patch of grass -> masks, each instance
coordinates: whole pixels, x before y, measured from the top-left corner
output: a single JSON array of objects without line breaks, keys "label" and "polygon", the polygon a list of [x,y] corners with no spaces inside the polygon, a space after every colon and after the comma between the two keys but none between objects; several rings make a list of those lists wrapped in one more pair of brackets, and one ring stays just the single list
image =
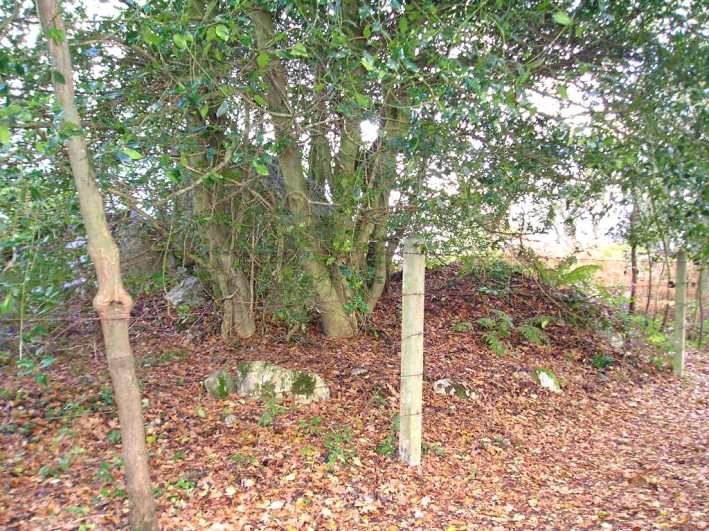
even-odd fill
[{"label": "patch of grass", "polygon": [[264,406],[264,410],[258,421],[258,426],[263,427],[269,427],[273,425],[279,415],[286,412],[287,408],[281,406],[275,398],[268,399]]},{"label": "patch of grass", "polygon": [[229,460],[234,463],[238,466],[250,465],[256,463],[256,459],[255,457],[240,453],[235,453],[229,457]]},{"label": "patch of grass", "polygon": [[591,359],[591,364],[594,369],[602,370],[612,366],[615,362],[615,359],[611,356],[604,354],[597,354]]},{"label": "patch of grass", "polygon": [[171,351],[168,351],[155,355],[144,356],[141,362],[141,367],[148,368],[156,367],[175,360],[182,360],[186,358],[188,354],[188,352],[184,350],[175,350]]},{"label": "patch of grass", "polygon": [[377,453],[381,455],[390,456],[394,455],[397,451],[397,435],[400,430],[400,419],[399,415],[395,415],[392,419],[390,429],[388,434],[376,449]]},{"label": "patch of grass", "polygon": [[116,445],[120,443],[122,439],[120,430],[110,430],[107,435],[107,439],[111,444]]},{"label": "patch of grass", "polygon": [[383,389],[380,384],[375,384],[372,388],[374,404],[379,407],[388,407],[388,402],[386,396]]},{"label": "patch of grass", "polygon": [[42,466],[39,470],[39,474],[42,479],[46,479],[50,477],[58,477],[66,473],[79,455],[84,452],[84,448],[73,447],[59,459],[56,463]]},{"label": "patch of grass", "polygon": [[323,444],[326,449],[326,460],[328,465],[332,466],[336,464],[349,464],[357,455],[352,443],[353,436],[351,430],[347,425],[341,428],[333,429],[326,433],[323,440]]},{"label": "patch of grass", "polygon": [[457,323],[456,323],[452,326],[451,330],[456,333],[462,333],[467,332],[471,330],[473,326],[471,322],[467,321],[462,321]]},{"label": "patch of grass", "polygon": [[316,416],[306,420],[298,420],[298,429],[299,433],[309,436],[317,435],[321,432],[322,417]]}]

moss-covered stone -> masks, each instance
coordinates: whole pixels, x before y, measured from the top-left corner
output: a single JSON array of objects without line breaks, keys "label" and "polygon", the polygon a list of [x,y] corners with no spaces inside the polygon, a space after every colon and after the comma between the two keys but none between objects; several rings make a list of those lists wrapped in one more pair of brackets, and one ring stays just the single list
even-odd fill
[{"label": "moss-covered stone", "polygon": [[293,370],[263,361],[246,361],[238,364],[236,369],[236,391],[241,395],[263,400],[280,399],[292,396],[301,402],[307,402],[329,398],[329,387],[319,375],[305,371]]},{"label": "moss-covered stone", "polygon": [[292,393],[296,395],[312,396],[316,385],[315,377],[307,373],[308,372],[299,371],[296,375],[292,383],[291,388]]}]

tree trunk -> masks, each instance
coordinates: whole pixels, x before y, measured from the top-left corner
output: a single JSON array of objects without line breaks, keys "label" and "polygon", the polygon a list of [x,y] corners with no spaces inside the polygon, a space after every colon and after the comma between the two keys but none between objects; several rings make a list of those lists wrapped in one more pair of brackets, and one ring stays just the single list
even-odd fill
[{"label": "tree trunk", "polygon": [[697,302],[699,319],[698,328],[698,336],[697,340],[698,348],[700,351],[703,345],[704,325],[706,318],[705,312],[704,297],[709,291],[709,274],[705,265],[700,268],[697,289]]},{"label": "tree trunk", "polygon": [[195,189],[193,200],[195,214],[206,217],[205,229],[200,234],[202,240],[207,249],[207,264],[212,282],[215,299],[221,306],[221,314],[222,318],[221,333],[224,338],[236,336],[246,338],[252,337],[256,330],[253,306],[253,294],[249,278],[238,265],[239,257],[234,248],[235,230],[227,220],[232,220],[232,213],[224,198],[226,194],[223,185],[211,185],[211,188],[203,184]]},{"label": "tree trunk", "polygon": [[637,249],[637,245],[633,242],[631,245],[631,278],[630,297],[628,309],[629,314],[634,314],[636,309],[637,290],[638,278]]},{"label": "tree trunk", "polygon": [[637,231],[638,219],[640,214],[639,210],[639,206],[634,193],[633,208],[630,217],[630,225],[629,236],[631,248],[631,276],[630,297],[628,311],[630,315],[634,314],[636,309],[638,276],[637,249]]},{"label": "tree trunk", "polygon": [[81,123],[74,96],[73,73],[65,26],[56,0],[37,0],[37,8],[47,39],[49,51],[56,74],[53,76],[55,93],[63,113],[63,127],[69,134],[67,149],[88,239],[88,251],[96,268],[98,291],[93,303],[101,321],[109,370],[117,403],[121,429],[124,466],[130,507],[130,524],[132,529],[144,531],[158,529],[149,474],[140,393],[135,373],[133,356],[129,340],[128,325],[133,302],[122,283],[119,252],[107,223],[103,203],[90,162],[88,149],[81,133]]},{"label": "tree trunk", "polygon": [[651,255],[649,248],[647,249],[648,269],[648,287],[644,313],[649,318],[649,310],[651,301],[652,293],[652,289],[653,275],[652,273],[653,267]]},{"label": "tree trunk", "polygon": [[673,346],[672,366],[674,374],[681,377],[684,373],[685,359],[686,321],[687,268],[687,258],[685,250],[679,250],[677,257],[676,280],[675,314],[674,323]]},{"label": "tree trunk", "polygon": [[[295,225],[301,228],[303,236],[301,259],[304,269],[312,280],[325,334],[331,337],[350,337],[356,332],[356,318],[345,310],[343,297],[337,290],[332,277],[327,269],[318,237],[310,203],[308,187],[305,180],[298,140],[293,130],[291,111],[286,99],[287,87],[287,77],[283,66],[276,57],[272,57],[265,80],[266,86],[266,96],[277,140],[282,147],[278,157],[278,163],[284,179],[289,209],[293,216]],[[273,42],[274,36],[273,23],[269,14],[259,9],[254,9],[249,13],[254,26],[257,45],[259,49],[265,49]]]}]

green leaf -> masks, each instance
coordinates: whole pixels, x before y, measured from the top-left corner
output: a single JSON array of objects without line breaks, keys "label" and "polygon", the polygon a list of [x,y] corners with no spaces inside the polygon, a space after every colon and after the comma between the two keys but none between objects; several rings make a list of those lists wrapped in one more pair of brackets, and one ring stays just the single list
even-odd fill
[{"label": "green leaf", "polygon": [[154,46],[158,46],[161,41],[160,37],[153,31],[149,28],[144,28],[141,33],[142,38],[146,44]]},{"label": "green leaf", "polygon": [[358,105],[362,107],[368,107],[370,104],[370,98],[367,96],[360,93],[355,93],[355,99]]},{"label": "green leaf", "polygon": [[363,65],[366,70],[371,71],[375,70],[375,67],[373,58],[369,53],[365,52],[361,60],[361,64]]},{"label": "green leaf", "polygon": [[199,113],[200,115],[203,119],[207,117],[209,109],[208,103],[207,105],[206,103],[199,108]]},{"label": "green leaf", "polygon": [[65,38],[64,31],[57,28],[51,28],[47,30],[47,34],[48,38],[57,43],[63,43]]},{"label": "green leaf", "polygon": [[229,39],[229,30],[226,25],[222,24],[218,24],[215,28],[215,32],[218,37],[226,43]]},{"label": "green leaf", "polygon": [[229,107],[227,102],[225,101],[217,108],[216,113],[217,118],[221,117],[228,112]]},{"label": "green leaf", "polygon": [[257,56],[256,61],[258,67],[260,68],[264,68],[268,65],[270,61],[270,57],[269,53],[265,52],[262,52]]},{"label": "green leaf", "polygon": [[142,154],[136,150],[132,148],[126,147],[122,148],[122,152],[133,160],[138,160],[142,159]]},{"label": "green leaf", "polygon": [[267,102],[263,96],[257,94],[257,95],[254,96],[254,101],[259,105],[265,107],[267,106]]},{"label": "green leaf", "polygon": [[173,37],[173,41],[178,48],[181,49],[186,49],[187,47],[187,41],[184,35],[180,34],[174,34]]},{"label": "green leaf", "polygon": [[252,164],[259,175],[266,176],[270,174],[269,170],[267,166],[261,162],[257,160],[253,160]]},{"label": "green leaf", "polygon": [[3,314],[8,313],[11,311],[13,302],[11,293],[8,293],[0,306],[0,314]]},{"label": "green leaf", "polygon": [[402,17],[399,21],[399,29],[401,33],[407,33],[408,31],[408,21],[406,17]]},{"label": "green leaf", "polygon": [[60,71],[54,70],[52,74],[53,79],[56,83],[65,84],[66,80],[64,76]]},{"label": "green leaf", "polygon": [[565,12],[559,11],[553,14],[553,20],[557,23],[561,25],[568,26],[572,24],[573,22],[571,18]]},{"label": "green leaf", "polygon": [[4,124],[0,124],[0,144],[1,144],[5,145],[10,143],[11,136],[10,133],[8,126]]},{"label": "green leaf", "polygon": [[297,43],[291,48],[290,52],[290,55],[294,57],[299,57],[306,58],[308,57],[308,53],[306,47],[301,43]]}]

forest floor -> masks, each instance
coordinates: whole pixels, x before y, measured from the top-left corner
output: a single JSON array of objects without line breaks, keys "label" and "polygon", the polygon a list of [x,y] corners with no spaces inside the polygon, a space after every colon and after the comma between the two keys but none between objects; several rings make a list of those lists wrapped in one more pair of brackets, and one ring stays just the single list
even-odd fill
[{"label": "forest floor", "polygon": [[[510,353],[496,357],[481,338],[482,328],[453,325],[490,316],[489,307],[507,311],[516,321],[560,311],[531,280],[513,275],[506,294],[482,288],[480,278],[457,278],[450,269],[427,275],[424,404],[424,453],[422,466],[411,468],[397,462],[392,424],[398,409],[398,350],[400,285],[395,281],[371,320],[377,326],[355,340],[323,340],[314,329],[290,342],[274,337],[224,344],[204,316],[191,323],[168,315],[160,298],[140,298],[131,330],[143,392],[151,467],[162,529],[652,529],[706,529],[709,524],[709,355],[689,352],[687,376],[681,380],[655,368],[644,354],[614,353],[594,335],[554,320],[547,329],[549,344],[533,345],[514,335]],[[128,509],[122,477],[116,416],[96,322],[79,320],[64,330],[62,339],[51,344],[58,361],[46,370],[48,385],[38,385],[31,376],[18,377],[15,367],[0,367],[0,529],[125,529]],[[235,397],[219,401],[205,396],[202,380],[216,368],[256,358],[320,373],[330,385],[332,399],[303,406],[287,402],[277,406]],[[476,392],[474,400],[434,395],[430,383],[443,376],[461,380]],[[565,387],[558,395],[539,388],[527,375],[538,365],[552,369]],[[606,370],[593,369],[590,359],[601,352],[615,355],[616,363]],[[367,368],[366,376],[352,376],[352,368]]]}]

